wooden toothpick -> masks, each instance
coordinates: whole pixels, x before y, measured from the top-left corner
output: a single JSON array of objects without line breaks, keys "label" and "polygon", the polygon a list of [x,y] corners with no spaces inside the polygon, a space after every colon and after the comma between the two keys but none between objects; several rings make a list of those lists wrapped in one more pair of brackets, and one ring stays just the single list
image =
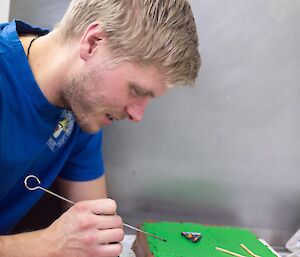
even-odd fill
[{"label": "wooden toothpick", "polygon": [[242,257],[246,257],[246,256],[233,252],[219,247],[215,247],[216,250],[229,254],[233,256]]},{"label": "wooden toothpick", "polygon": [[243,244],[241,242],[240,246],[251,255],[254,257],[262,257],[254,253],[248,248]]}]

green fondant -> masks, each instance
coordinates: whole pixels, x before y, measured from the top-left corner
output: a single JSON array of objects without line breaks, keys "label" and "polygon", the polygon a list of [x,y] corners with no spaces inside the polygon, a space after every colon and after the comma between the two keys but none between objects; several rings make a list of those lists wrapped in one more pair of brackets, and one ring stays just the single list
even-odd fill
[{"label": "green fondant", "polygon": [[[219,247],[249,257],[253,257],[243,249],[240,245],[242,243],[248,247],[252,252],[263,257],[275,257],[276,255],[269,250],[265,245],[263,245],[251,231],[247,229],[233,227],[211,226],[205,226],[200,224],[188,223],[160,222],[146,222],[142,225],[142,229],[150,233],[154,234],[167,240],[167,242],[164,242],[149,236],[147,236],[147,240],[150,250],[155,257],[228,257],[228,254],[215,250],[215,247]],[[180,233],[186,231],[198,232],[202,234],[201,240],[196,244],[184,238]]]}]

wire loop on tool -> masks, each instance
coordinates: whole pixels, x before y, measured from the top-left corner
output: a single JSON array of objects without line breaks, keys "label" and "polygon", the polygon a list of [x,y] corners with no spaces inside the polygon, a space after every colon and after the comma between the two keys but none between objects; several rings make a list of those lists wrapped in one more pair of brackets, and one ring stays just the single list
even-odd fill
[{"label": "wire loop on tool", "polygon": [[42,189],[40,186],[30,187],[28,184],[28,180],[32,178],[35,179],[39,186],[41,184],[40,180],[35,176],[34,175],[30,175],[26,177],[24,181],[25,187],[30,190],[33,191],[33,190]]},{"label": "wire loop on tool", "polygon": [[[28,175],[24,180],[25,187],[28,189],[32,191],[39,189],[63,200],[73,205],[76,203],[72,201],[57,194],[51,191],[40,186],[31,187],[28,184],[28,180],[31,179],[35,179],[39,186],[41,183],[41,181],[34,175]],[[155,235],[139,229],[128,224],[124,223],[123,224],[124,226],[129,228],[135,230],[153,237],[165,242],[166,242],[166,239],[159,237]]]},{"label": "wire loop on tool", "polygon": [[25,178],[24,183],[26,188],[32,191],[35,190],[39,189],[44,191],[45,192],[46,192],[63,200],[73,205],[76,203],[72,201],[57,194],[40,186],[33,187],[29,187],[27,182],[29,182],[27,181],[31,178],[37,179],[35,180],[39,183],[37,184],[41,184],[40,180],[35,176],[33,175],[29,175]]}]

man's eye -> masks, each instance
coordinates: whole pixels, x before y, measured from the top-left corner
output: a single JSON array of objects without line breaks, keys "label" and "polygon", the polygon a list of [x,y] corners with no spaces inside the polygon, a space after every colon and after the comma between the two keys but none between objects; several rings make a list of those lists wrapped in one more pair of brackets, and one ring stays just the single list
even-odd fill
[{"label": "man's eye", "polygon": [[131,94],[136,97],[144,96],[143,95],[143,93],[136,89],[137,88],[132,88],[131,90]]}]

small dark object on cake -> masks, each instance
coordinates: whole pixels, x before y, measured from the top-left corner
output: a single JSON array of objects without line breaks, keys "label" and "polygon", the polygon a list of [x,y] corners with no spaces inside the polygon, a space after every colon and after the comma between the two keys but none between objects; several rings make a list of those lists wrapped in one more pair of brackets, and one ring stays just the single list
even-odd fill
[{"label": "small dark object on cake", "polygon": [[188,240],[194,243],[196,243],[200,241],[201,237],[201,233],[195,232],[181,232],[181,235]]}]

